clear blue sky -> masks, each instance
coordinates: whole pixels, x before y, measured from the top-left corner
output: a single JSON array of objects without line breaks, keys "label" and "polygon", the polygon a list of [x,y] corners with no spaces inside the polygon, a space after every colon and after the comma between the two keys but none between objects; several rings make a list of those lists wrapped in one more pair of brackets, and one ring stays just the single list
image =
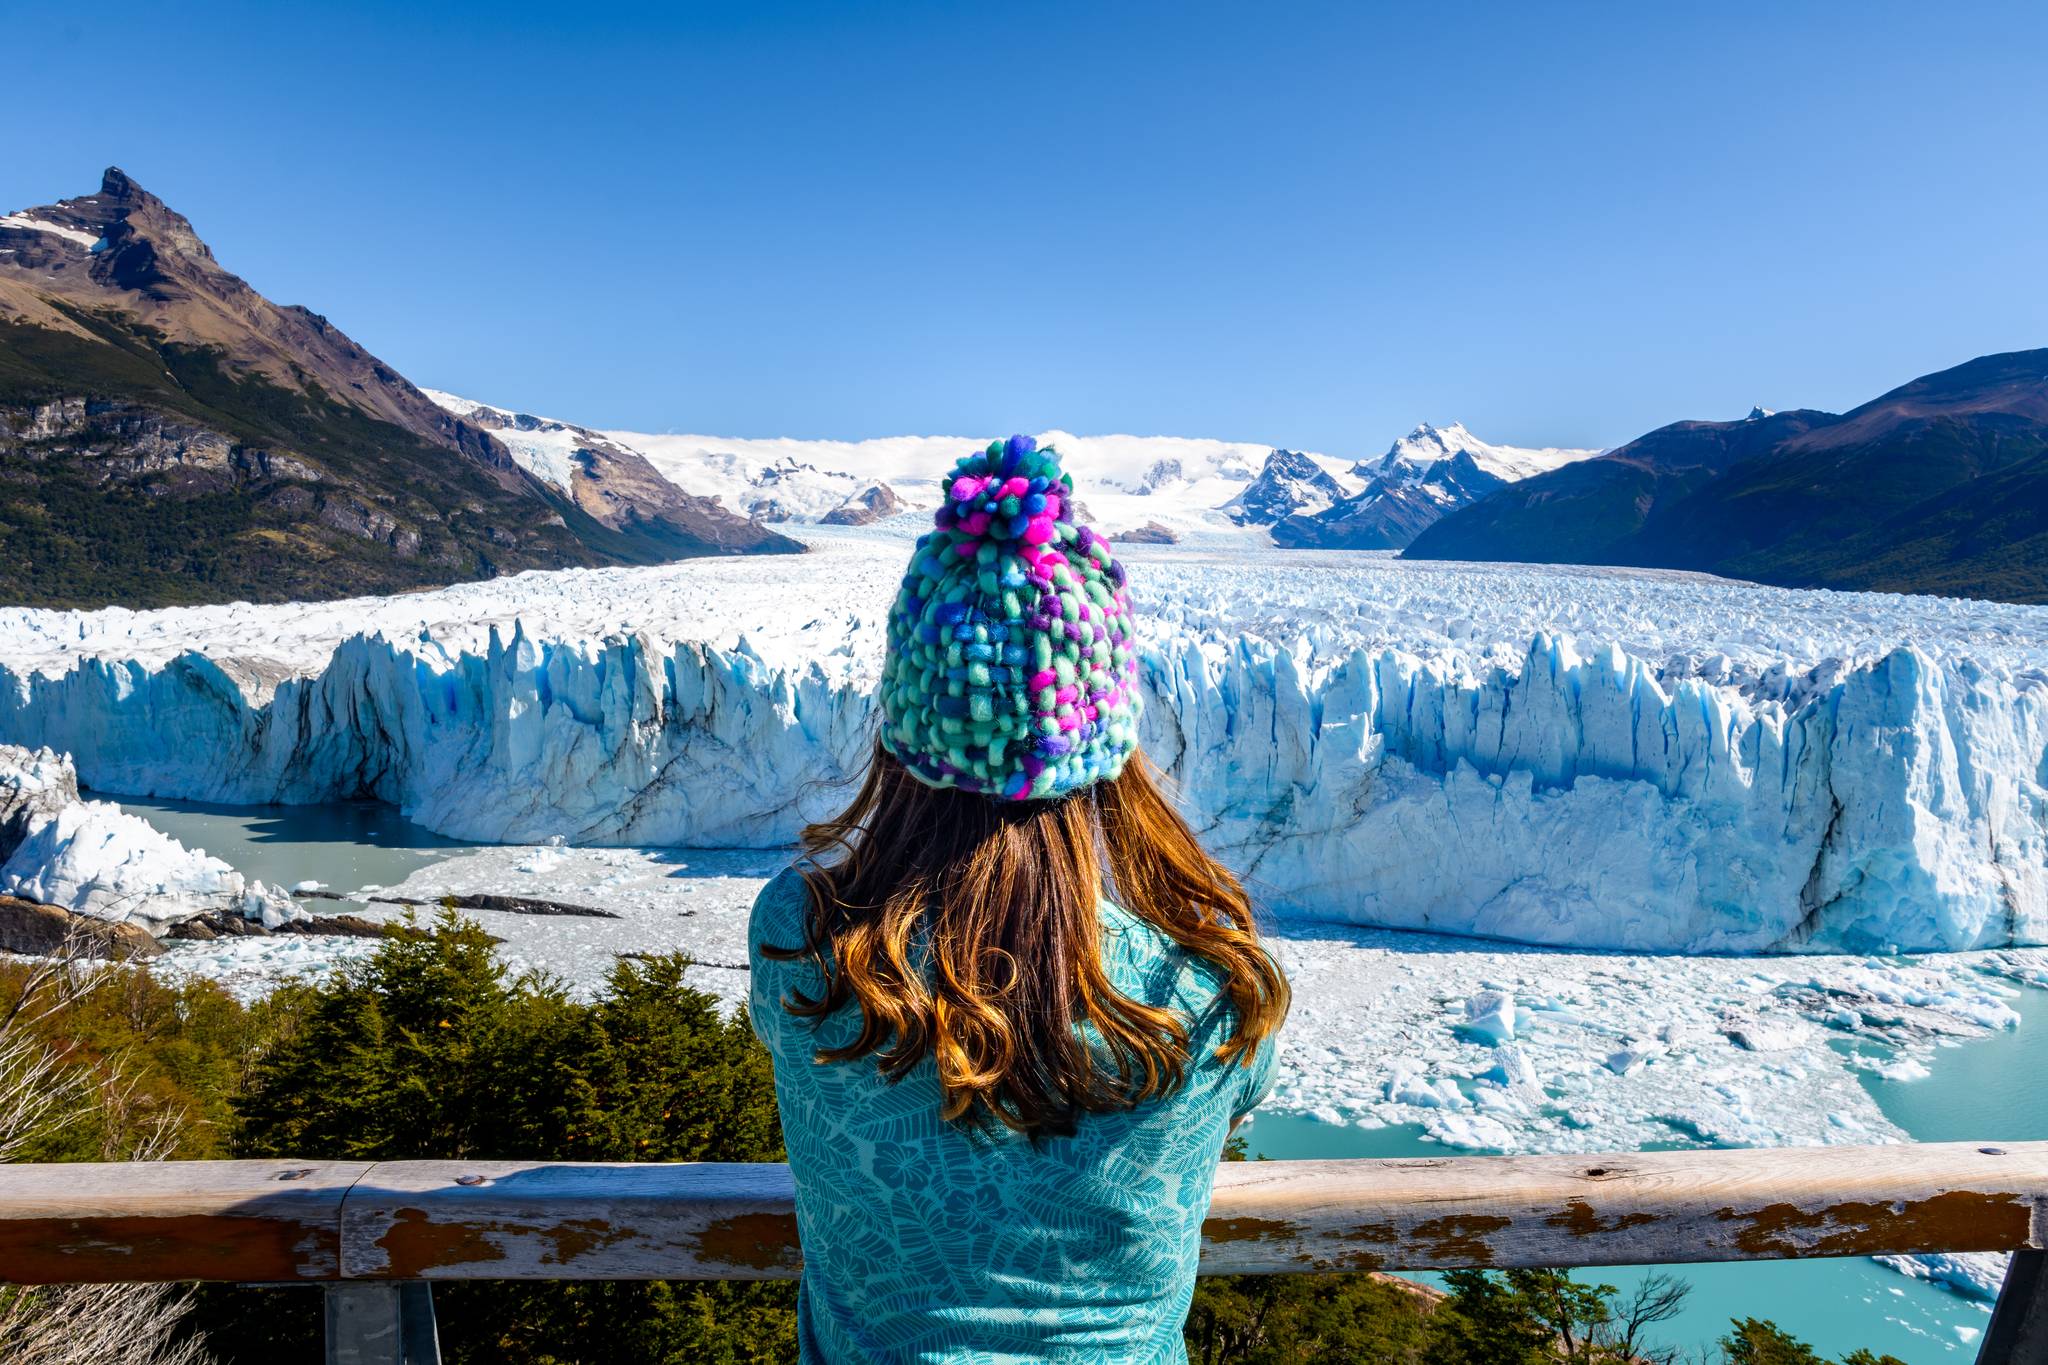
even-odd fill
[{"label": "clear blue sky", "polygon": [[224,262],[274,299],[313,306],[418,382],[593,424],[748,435],[840,436],[1064,429],[1219,436],[1364,455],[1423,418],[1522,443],[1611,444],[1678,417],[1736,417],[1750,405],[1846,407],[1917,374],[1988,352],[2048,345],[2048,4],[1210,5],[1195,4],[139,5],[11,6],[1,208],[89,192],[113,162],[191,217]]}]

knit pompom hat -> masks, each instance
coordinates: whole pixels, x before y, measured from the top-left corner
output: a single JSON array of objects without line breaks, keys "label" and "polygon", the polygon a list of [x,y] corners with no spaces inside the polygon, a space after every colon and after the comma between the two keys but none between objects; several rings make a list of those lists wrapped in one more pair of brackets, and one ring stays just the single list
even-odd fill
[{"label": "knit pompom hat", "polygon": [[1031,437],[1014,436],[961,459],[945,481],[934,530],[920,538],[890,614],[881,695],[884,747],[925,783],[1015,800],[1056,798],[1118,774],[1135,748],[1141,703],[1125,573],[1101,537],[1073,520],[1072,484],[1052,447],[1039,448]]}]

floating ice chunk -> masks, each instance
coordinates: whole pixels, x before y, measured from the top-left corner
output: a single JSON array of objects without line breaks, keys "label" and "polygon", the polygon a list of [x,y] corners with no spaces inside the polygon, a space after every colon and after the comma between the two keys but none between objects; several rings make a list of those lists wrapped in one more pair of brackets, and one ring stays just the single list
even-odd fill
[{"label": "floating ice chunk", "polygon": [[309,879],[297,882],[291,888],[292,892],[299,894],[306,894],[321,891],[327,889],[327,884],[321,881]]},{"label": "floating ice chunk", "polygon": [[565,859],[558,845],[538,847],[514,865],[514,871],[532,875],[545,875],[556,870]]},{"label": "floating ice chunk", "polygon": [[1541,1102],[1544,1096],[1541,1080],[1525,1049],[1515,1044],[1503,1044],[1496,1049],[1494,1067],[1484,1075],[1499,1085],[1507,1092],[1527,1102]]},{"label": "floating ice chunk", "polygon": [[1523,1095],[1509,1090],[1493,1081],[1482,1080],[1475,1087],[1471,1098],[1474,1108],[1518,1121],[1527,1119],[1531,1114],[1530,1104]]},{"label": "floating ice chunk", "polygon": [[1464,1032],[1495,1045],[1515,1038],[1515,998],[1511,991],[1490,988],[1471,996],[1465,1003]]},{"label": "floating ice chunk", "polygon": [[1660,1039],[1634,1039],[1625,1046],[1605,1057],[1604,1065],[1615,1074],[1625,1076],[1631,1075],[1656,1058],[1665,1055],[1667,1047]]},{"label": "floating ice chunk", "polygon": [[1969,1298],[1987,1303],[1996,1302],[2009,1264],[2009,1256],[2003,1253],[1968,1252],[1915,1255],[1887,1255],[1874,1258],[1880,1263],[1905,1275],[1933,1283]]},{"label": "floating ice chunk", "polygon": [[1444,1145],[1463,1149],[1504,1150],[1514,1142],[1513,1133],[1504,1125],[1491,1117],[1477,1114],[1445,1113],[1431,1116],[1425,1124],[1425,1131],[1433,1138]]},{"label": "floating ice chunk", "polygon": [[1807,1039],[1806,1031],[1790,1020],[1781,1017],[1761,1018],[1754,1016],[1731,1015],[1724,1018],[1720,1026],[1721,1033],[1737,1046],[1752,1052],[1789,1051],[1803,1046]]}]

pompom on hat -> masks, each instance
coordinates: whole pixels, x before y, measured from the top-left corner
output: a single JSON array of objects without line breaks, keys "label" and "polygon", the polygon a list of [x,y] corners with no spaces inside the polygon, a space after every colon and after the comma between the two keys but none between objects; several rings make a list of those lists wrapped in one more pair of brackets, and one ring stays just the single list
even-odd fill
[{"label": "pompom on hat", "polygon": [[945,481],[934,529],[920,538],[889,616],[887,654],[882,678],[883,746],[924,783],[1013,800],[1057,798],[1118,774],[1136,747],[1141,702],[1125,572],[1101,536],[1073,521],[1072,477],[1062,471],[1055,449],[1017,435],[960,459]]}]

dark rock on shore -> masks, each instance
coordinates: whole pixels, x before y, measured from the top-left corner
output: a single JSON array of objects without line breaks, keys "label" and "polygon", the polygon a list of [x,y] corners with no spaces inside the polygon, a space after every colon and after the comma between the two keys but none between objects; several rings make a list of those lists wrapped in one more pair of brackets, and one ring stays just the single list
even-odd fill
[{"label": "dark rock on shore", "polygon": [[162,944],[137,925],[104,921],[55,906],[0,895],[0,951],[46,957],[65,950],[85,957],[120,961],[153,959],[164,951]]},{"label": "dark rock on shore", "polygon": [[413,907],[436,907],[457,910],[476,910],[528,915],[585,917],[614,919],[621,918],[616,912],[568,903],[490,893],[474,893],[429,899],[389,896],[373,896],[376,903]]}]

